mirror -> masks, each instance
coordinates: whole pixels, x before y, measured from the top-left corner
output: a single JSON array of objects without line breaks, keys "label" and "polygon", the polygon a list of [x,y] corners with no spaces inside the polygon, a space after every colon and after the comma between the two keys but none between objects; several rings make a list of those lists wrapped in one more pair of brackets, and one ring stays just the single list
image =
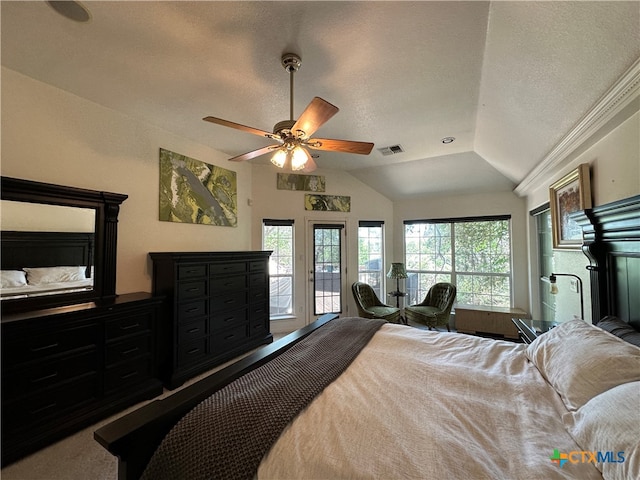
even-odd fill
[{"label": "mirror", "polygon": [[2,282],[1,292],[3,313],[20,312],[92,301],[96,302],[115,296],[117,232],[117,218],[120,204],[126,199],[126,195],[88,190],[6,177],[2,177],[0,234]]},{"label": "mirror", "polygon": [[0,301],[39,296],[89,291],[93,290],[93,279],[95,223],[95,209],[1,200],[0,234],[3,242],[2,261],[2,281],[0,293]]}]

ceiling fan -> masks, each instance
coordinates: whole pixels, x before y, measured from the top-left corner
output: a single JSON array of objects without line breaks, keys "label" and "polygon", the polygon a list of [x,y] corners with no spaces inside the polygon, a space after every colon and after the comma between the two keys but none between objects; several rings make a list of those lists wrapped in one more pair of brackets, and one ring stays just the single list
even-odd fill
[{"label": "ceiling fan", "polygon": [[333,139],[311,138],[314,133],[326,122],[340,110],[336,107],[319,97],[315,97],[309,104],[297,120],[293,120],[293,96],[294,74],[300,68],[301,60],[299,56],[290,52],[282,56],[281,62],[286,71],[290,73],[290,119],[279,122],[274,126],[272,133],[211,116],[206,116],[203,120],[213,123],[233,128],[274,140],[277,144],[266,146],[229,159],[231,161],[242,161],[249,160],[268,153],[275,152],[270,161],[281,169],[290,164],[291,169],[295,171],[299,170],[310,172],[316,169],[316,164],[306,147],[311,149],[368,155],[373,147],[374,143]]}]

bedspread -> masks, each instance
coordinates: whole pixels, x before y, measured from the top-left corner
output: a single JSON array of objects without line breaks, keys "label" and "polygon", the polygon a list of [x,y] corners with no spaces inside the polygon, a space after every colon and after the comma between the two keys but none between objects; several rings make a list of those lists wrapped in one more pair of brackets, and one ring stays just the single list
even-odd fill
[{"label": "bedspread", "polygon": [[549,459],[557,448],[561,453],[581,450],[562,426],[561,415],[567,411],[557,394],[523,354],[526,345],[462,335],[424,331],[404,326],[387,324],[382,327],[346,371],[320,394],[285,430],[263,461],[258,472],[258,479],[329,479],[350,478],[387,479],[545,479],[566,478],[588,480],[602,477],[592,464],[571,464],[560,468]]},{"label": "bedspread", "polygon": [[339,319],[331,322],[268,363],[254,370],[228,385],[204,401],[183,418],[164,439],[143,474],[143,479],[193,480],[218,479],[246,479],[254,477],[262,458],[286,426],[311,400],[344,371],[384,322],[383,320],[363,319]]}]

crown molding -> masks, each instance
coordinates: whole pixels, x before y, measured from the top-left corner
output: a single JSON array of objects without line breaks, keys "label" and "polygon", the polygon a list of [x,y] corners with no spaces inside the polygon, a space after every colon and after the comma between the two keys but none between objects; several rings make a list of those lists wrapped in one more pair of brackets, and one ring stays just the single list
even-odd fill
[{"label": "crown molding", "polygon": [[535,183],[542,178],[546,173],[561,165],[568,156],[638,97],[640,93],[640,57],[635,62],[580,121],[542,160],[516,187],[513,191],[519,196],[524,196],[531,190],[539,186]]}]

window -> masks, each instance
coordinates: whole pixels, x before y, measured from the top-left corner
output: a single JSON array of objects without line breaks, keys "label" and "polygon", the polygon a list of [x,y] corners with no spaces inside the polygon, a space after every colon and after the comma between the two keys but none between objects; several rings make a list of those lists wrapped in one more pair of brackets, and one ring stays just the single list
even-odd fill
[{"label": "window", "polygon": [[384,245],[383,244],[383,221],[360,221],[358,232],[358,277],[359,281],[369,284],[374,290],[379,298],[383,298],[382,293],[384,263],[383,258]]},{"label": "window", "polygon": [[263,222],[263,249],[272,251],[269,263],[270,289],[270,317],[293,315],[293,272],[294,260],[293,237],[293,220],[265,220]]},{"label": "window", "polygon": [[422,301],[430,287],[437,282],[451,282],[457,286],[457,303],[477,305],[510,307],[511,301],[511,263],[510,240],[510,216],[461,219],[405,221],[405,261],[408,274],[407,285],[408,300],[409,304]]},{"label": "window", "polygon": [[541,320],[546,321],[554,321],[556,308],[555,301],[555,295],[550,294],[550,286],[548,278],[553,271],[553,248],[550,207],[548,203],[537,209],[531,212],[536,222],[539,259],[539,269],[540,277],[538,283],[539,291]]}]

